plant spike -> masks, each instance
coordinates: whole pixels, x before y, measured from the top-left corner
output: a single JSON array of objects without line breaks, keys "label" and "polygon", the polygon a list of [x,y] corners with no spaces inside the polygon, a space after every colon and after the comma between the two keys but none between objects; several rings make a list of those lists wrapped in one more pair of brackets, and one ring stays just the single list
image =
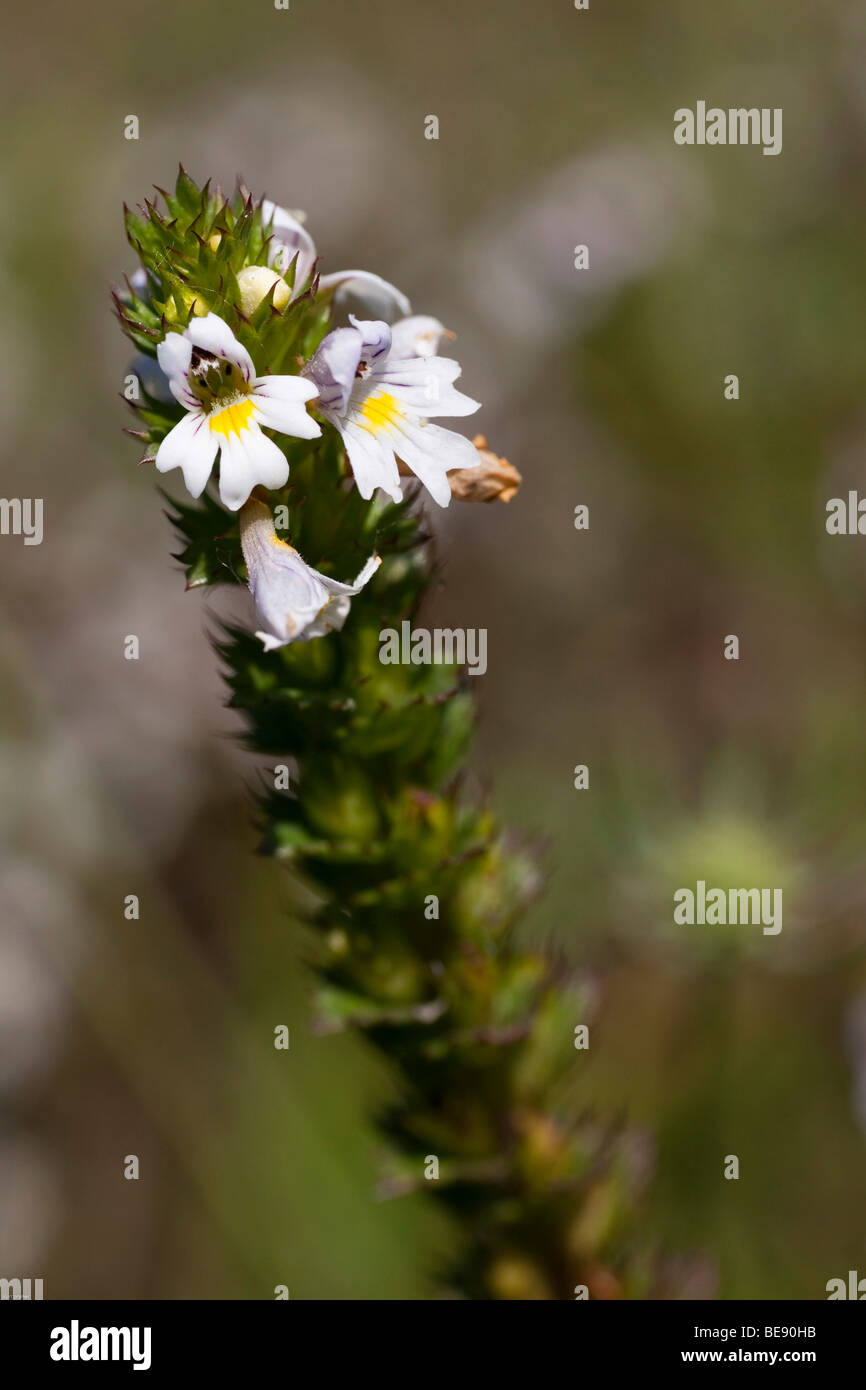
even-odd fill
[{"label": "plant spike", "polygon": [[[462,774],[475,716],[469,685],[455,664],[382,664],[381,633],[415,619],[430,587],[434,564],[427,526],[412,487],[401,501],[359,495],[337,430],[326,424],[319,439],[276,437],[291,468],[286,485],[254,494],[288,522],[281,534],[324,579],[350,580],[375,550],[383,561],[373,580],[351,600],[351,614],[341,631],[267,651],[251,628],[225,624],[216,643],[232,705],[243,717],[246,742],[268,769],[256,810],[263,848],[317,891],[308,960],[317,978],[314,1027],[321,1033],[354,1028],[390,1062],[395,1096],[376,1121],[388,1144],[380,1196],[422,1190],[451,1213],[457,1252],[438,1280],[443,1293],[475,1299],[674,1298],[689,1286],[688,1267],[656,1257],[635,1225],[635,1195],[644,1165],[635,1136],[579,1106],[580,1076],[587,1057],[575,1044],[576,1028],[591,1021],[593,992],[578,972],[514,942],[514,927],[543,886],[536,850],[504,834],[488,805],[465,794]],[[138,351],[153,357],[157,340],[210,311],[222,316],[260,372],[295,370],[298,361],[309,361],[331,326],[331,299],[319,300],[316,253],[307,271],[299,251],[292,264],[298,281],[285,308],[275,308],[273,286],[252,316],[239,310],[237,274],[250,265],[267,266],[273,241],[261,205],[240,189],[232,199],[196,186],[181,167],[174,194],[164,193],[168,221],[147,201],[143,215],[125,210],[128,236],[143,268],[115,298],[118,321]],[[206,492],[196,502],[169,502],[188,588],[247,580],[237,514]],[[168,391],[137,404],[137,432],[155,451],[182,415]],[[288,787],[273,771],[289,763],[295,768]]]}]

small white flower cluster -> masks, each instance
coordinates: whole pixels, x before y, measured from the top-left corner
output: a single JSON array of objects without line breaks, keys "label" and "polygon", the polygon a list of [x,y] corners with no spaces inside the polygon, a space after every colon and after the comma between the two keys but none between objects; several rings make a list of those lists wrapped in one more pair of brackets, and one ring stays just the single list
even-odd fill
[{"label": "small white flower cluster", "polygon": [[[268,508],[250,496],[255,486],[280,489],[288,479],[289,465],[281,449],[262,429],[309,440],[321,435],[321,425],[307,412],[309,404],[341,434],[360,495],[367,500],[378,487],[397,502],[403,497],[398,460],[416,476],[442,507],[451,500],[447,472],[479,466],[478,451],[468,439],[431,422],[434,417],[470,415],[480,404],[455,389],[460,364],[436,354],[444,329],[436,319],[409,315],[409,302],[395,287],[369,272],[353,270],[319,278],[318,293],[331,296],[345,286],[356,296],[372,295],[403,315],[395,324],[350,317],[351,326],[333,329],[297,375],[257,375],[251,357],[222,318],[212,312],[193,320],[183,332],[170,332],[157,349],[158,361],[185,415],[161,442],[154,462],[161,473],[180,467],[188,491],[197,499],[205,489],[219,452],[219,495],[227,509],[242,509],[241,534],[251,590],[266,631],[259,633],[267,649],[310,638],[343,626],[352,596],[369,580],[378,562],[371,558],[353,585],[339,585],[308,567],[295,550],[277,537]],[[307,283],[317,259],[312,239],[297,217],[265,201],[262,215],[270,230],[270,267],[253,268],[266,278],[260,296],[294,263],[297,292]],[[295,293],[282,281],[284,303]]]}]

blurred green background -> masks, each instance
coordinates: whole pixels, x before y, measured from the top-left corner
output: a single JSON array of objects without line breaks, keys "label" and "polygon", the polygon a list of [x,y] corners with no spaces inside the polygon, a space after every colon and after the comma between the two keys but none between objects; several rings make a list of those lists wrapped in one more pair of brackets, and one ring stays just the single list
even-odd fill
[{"label": "blurred green background", "polygon": [[[339,3],[92,3],[82,9],[51,0],[5,17],[0,236],[3,496],[45,498],[45,543],[1,537],[0,1276],[44,1277],[46,1297],[267,1298],[283,1283],[295,1298],[422,1299],[453,1235],[420,1199],[376,1203],[377,1151],[363,1117],[388,1092],[389,1076],[354,1039],[309,1037],[296,886],[255,850],[244,790],[258,775],[236,746],[206,634],[241,596],[184,594],[152,469],[139,469],[120,394],[130,355],[109,313],[108,285],[134,266],[122,236],[121,207],[172,181],[177,165],[305,210],[326,271],[357,265],[383,274],[456,332],[465,390],[485,403],[473,423],[524,472],[524,490],[508,507],[454,507],[436,517],[444,569],[428,621],[489,629],[476,774],[510,822],[550,839],[551,888],[525,929],[597,976],[603,1008],[581,1067],[584,1099],[649,1127],[657,1149],[641,1237],[713,1257],[722,1297],[823,1298],[826,1280],[866,1266],[866,862],[866,539],[825,534],[825,502],[866,484],[866,14],[857,3],[601,3],[579,13],[569,0]],[[783,887],[784,931],[672,927],[672,892],[701,878],[717,886]],[[696,103],[784,108],[784,152],[674,146],[673,111]],[[123,661],[123,638],[139,635],[141,661]],[[572,789],[575,764],[590,765],[590,790]],[[740,662],[721,657],[728,633],[740,636]],[[277,1024],[291,1027],[289,1053],[272,1048]],[[140,1156],[140,1181],[123,1180],[125,1155]],[[590,271],[574,270],[574,246],[590,245]],[[740,1181],[722,1179],[728,1153],[740,1155]],[[124,920],[124,896],[140,896],[140,920]],[[740,400],[724,400],[726,374],[740,376]],[[577,504],[590,506],[590,530],[574,531]],[[123,139],[126,115],[139,116],[140,140]],[[424,139],[426,115],[439,116],[440,140]]]}]

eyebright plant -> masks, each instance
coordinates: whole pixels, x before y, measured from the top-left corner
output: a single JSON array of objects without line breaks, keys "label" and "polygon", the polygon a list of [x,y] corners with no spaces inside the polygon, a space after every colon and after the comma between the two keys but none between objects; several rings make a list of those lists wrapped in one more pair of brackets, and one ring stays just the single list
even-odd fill
[{"label": "eyebright plant", "polygon": [[[357,1028],[392,1064],[394,1099],[377,1122],[388,1144],[381,1196],[424,1189],[453,1216],[456,1253],[437,1281],[444,1293],[476,1299],[555,1299],[677,1296],[670,1267],[638,1242],[632,1220],[636,1183],[635,1137],[581,1109],[575,1093],[588,1054],[575,1048],[575,1029],[587,1022],[590,999],[579,976],[514,943],[511,931],[542,885],[535,852],[502,833],[489,809],[461,792],[461,774],[473,725],[473,702],[456,667],[381,665],[379,632],[415,616],[432,579],[432,546],[420,503],[511,498],[521,480],[508,461],[431,420],[467,416],[479,406],[455,388],[460,366],[438,352],[445,330],[435,318],[414,316],[403,293],[368,271],[319,275],[315,248],[301,218],[239,188],[228,198],[208,184],[200,189],[181,168],[174,190],[126,215],[127,236],[141,264],[114,296],[119,323],[138,352],[137,437],[159,473],[180,469],[190,499],[170,503],[188,588],[247,583],[257,617],[247,626],[224,626],[217,643],[233,707],[242,712],[250,748],[295,769],[291,790],[262,791],[257,806],[264,847],[316,890],[309,959],[317,980],[314,1018],[319,1032]],[[368,307],[366,318],[344,315],[347,297]]]}]

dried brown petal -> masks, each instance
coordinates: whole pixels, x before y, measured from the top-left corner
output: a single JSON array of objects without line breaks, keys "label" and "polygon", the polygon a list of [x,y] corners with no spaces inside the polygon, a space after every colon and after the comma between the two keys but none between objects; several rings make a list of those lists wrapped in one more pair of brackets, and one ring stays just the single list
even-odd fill
[{"label": "dried brown petal", "polygon": [[460,501],[476,502],[509,501],[515,496],[520,487],[522,480],[520,473],[509,461],[496,455],[487,449],[487,439],[479,433],[472,441],[480,455],[479,467],[455,470],[448,475],[452,496]]}]

